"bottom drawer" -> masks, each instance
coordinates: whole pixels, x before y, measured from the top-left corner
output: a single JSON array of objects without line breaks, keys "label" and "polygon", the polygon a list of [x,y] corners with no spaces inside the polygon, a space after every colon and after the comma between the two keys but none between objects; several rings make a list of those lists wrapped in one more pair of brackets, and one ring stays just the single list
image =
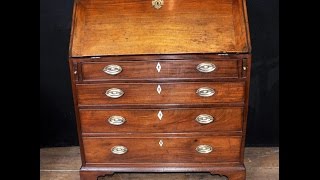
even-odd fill
[{"label": "bottom drawer", "polygon": [[138,137],[122,138],[90,137],[83,137],[83,141],[86,163],[202,163],[229,162],[238,162],[240,158],[241,138],[240,136],[216,136],[212,137],[151,137]]}]

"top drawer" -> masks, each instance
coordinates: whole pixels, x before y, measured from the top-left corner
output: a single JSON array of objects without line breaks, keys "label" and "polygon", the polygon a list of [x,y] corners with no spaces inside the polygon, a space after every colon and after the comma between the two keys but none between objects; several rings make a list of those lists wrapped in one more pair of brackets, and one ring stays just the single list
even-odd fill
[{"label": "top drawer", "polygon": [[101,62],[83,62],[81,67],[82,71],[82,80],[85,81],[124,80],[150,80],[173,79],[202,79],[225,78],[238,78],[240,73],[239,72],[239,65],[238,67],[239,60],[161,60],[159,61],[123,61]]}]

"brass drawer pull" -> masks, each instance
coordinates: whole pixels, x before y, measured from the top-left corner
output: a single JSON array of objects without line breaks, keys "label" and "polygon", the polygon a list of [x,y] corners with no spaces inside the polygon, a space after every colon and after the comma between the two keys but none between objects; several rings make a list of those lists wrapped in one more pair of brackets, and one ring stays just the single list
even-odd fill
[{"label": "brass drawer pull", "polygon": [[196,150],[198,153],[205,154],[211,153],[213,150],[213,148],[209,145],[200,145],[198,146],[197,146]]},{"label": "brass drawer pull", "polygon": [[152,0],[152,6],[156,9],[160,9],[164,4],[164,0]]},{"label": "brass drawer pull", "polygon": [[105,94],[109,97],[112,98],[117,98],[121,97],[124,93],[121,89],[115,88],[110,88],[112,89],[108,89]]},{"label": "brass drawer pull", "polygon": [[207,87],[203,87],[199,88],[196,92],[199,96],[204,97],[209,97],[214,95],[215,94],[215,90],[211,88]]},{"label": "brass drawer pull", "polygon": [[216,66],[212,63],[208,63],[204,62],[206,63],[202,63],[198,65],[196,69],[200,72],[206,73],[213,72],[216,68]]},{"label": "brass drawer pull", "polygon": [[121,116],[111,116],[108,120],[108,122],[112,125],[116,125],[116,126],[124,124],[126,121],[126,119]]},{"label": "brass drawer pull", "polygon": [[124,154],[129,150],[124,146],[114,146],[111,150],[112,153],[115,154],[119,155]]},{"label": "brass drawer pull", "polygon": [[214,118],[210,115],[204,114],[200,114],[202,115],[197,116],[195,120],[199,123],[202,124],[208,124],[214,121]]},{"label": "brass drawer pull", "polygon": [[122,69],[121,66],[117,65],[115,65],[111,64],[113,65],[109,65],[105,67],[104,67],[103,71],[107,74],[112,75],[116,75],[120,73],[121,73]]}]

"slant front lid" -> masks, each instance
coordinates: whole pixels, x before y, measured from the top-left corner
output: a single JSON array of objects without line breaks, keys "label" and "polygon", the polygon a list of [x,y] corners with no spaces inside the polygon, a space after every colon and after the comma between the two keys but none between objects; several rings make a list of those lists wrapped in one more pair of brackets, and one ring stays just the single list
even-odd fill
[{"label": "slant front lid", "polygon": [[232,53],[245,53],[250,51],[250,46],[248,36],[248,28],[246,22],[245,4],[243,0],[77,0],[74,12],[72,40],[71,43],[71,56],[75,57],[82,56],[117,55],[148,54],[170,54],[193,53],[219,53],[223,52]]}]

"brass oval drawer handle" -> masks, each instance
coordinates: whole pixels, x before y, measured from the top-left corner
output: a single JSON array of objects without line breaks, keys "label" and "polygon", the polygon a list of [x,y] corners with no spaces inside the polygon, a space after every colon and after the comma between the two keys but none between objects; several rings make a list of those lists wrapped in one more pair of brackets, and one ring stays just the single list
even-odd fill
[{"label": "brass oval drawer handle", "polygon": [[164,4],[164,0],[152,0],[152,6],[156,9],[160,9]]},{"label": "brass oval drawer handle", "polygon": [[208,63],[204,62],[206,63],[201,63],[195,68],[200,72],[206,73],[213,72],[216,68],[216,66],[212,63]]},{"label": "brass oval drawer handle", "polygon": [[195,120],[199,123],[202,124],[208,124],[214,121],[214,119],[211,115],[205,114],[200,114],[202,115],[197,116]]},{"label": "brass oval drawer handle", "polygon": [[213,150],[213,148],[209,145],[200,145],[198,146],[197,146],[196,150],[198,153],[205,154],[211,153]]},{"label": "brass oval drawer handle", "polygon": [[110,88],[112,89],[108,89],[105,94],[109,97],[112,98],[117,98],[121,97],[124,93],[121,89],[115,88]]},{"label": "brass oval drawer handle", "polygon": [[204,97],[209,97],[214,95],[215,94],[215,90],[211,88],[207,87],[203,87],[199,88],[196,92],[199,96]]},{"label": "brass oval drawer handle", "polygon": [[115,65],[111,64],[113,65],[109,65],[105,67],[104,67],[103,71],[107,74],[112,75],[116,75],[122,72],[122,70],[121,66],[117,65]]},{"label": "brass oval drawer handle", "polygon": [[111,151],[113,154],[122,155],[120,154],[124,154],[129,150],[124,146],[114,146],[115,147],[112,147]]},{"label": "brass oval drawer handle", "polygon": [[112,125],[116,125],[116,126],[124,124],[126,121],[126,119],[124,117],[120,116],[111,116],[108,120],[108,122]]}]

